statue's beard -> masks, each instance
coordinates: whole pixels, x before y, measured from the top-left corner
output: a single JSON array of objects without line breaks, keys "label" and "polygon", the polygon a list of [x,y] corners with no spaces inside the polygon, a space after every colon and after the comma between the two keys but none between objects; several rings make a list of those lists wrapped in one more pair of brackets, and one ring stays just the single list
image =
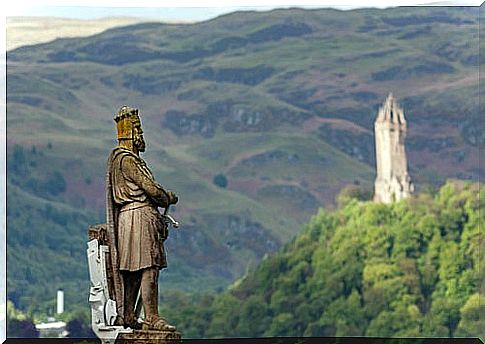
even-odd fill
[{"label": "statue's beard", "polygon": [[144,152],[146,147],[145,141],[144,140],[143,135],[136,135],[133,142],[135,147],[136,147],[139,152]]}]

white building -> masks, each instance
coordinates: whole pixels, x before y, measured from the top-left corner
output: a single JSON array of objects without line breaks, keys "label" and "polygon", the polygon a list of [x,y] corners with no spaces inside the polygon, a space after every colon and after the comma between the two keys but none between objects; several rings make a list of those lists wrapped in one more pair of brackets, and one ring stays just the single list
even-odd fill
[{"label": "white building", "polygon": [[66,329],[66,323],[62,321],[56,321],[52,318],[49,318],[48,322],[44,323],[40,323],[35,325],[36,328],[39,332],[39,337],[44,338],[48,337],[51,338],[61,338],[65,337],[69,334]]}]

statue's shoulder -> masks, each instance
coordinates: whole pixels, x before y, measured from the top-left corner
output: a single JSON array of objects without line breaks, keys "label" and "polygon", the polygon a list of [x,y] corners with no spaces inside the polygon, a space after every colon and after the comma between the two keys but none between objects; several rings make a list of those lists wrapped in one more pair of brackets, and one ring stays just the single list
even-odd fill
[{"label": "statue's shoulder", "polygon": [[116,160],[120,161],[125,158],[128,157],[132,158],[136,161],[141,160],[138,156],[128,149],[120,147],[117,147],[112,150],[109,160],[113,160],[112,161]]}]

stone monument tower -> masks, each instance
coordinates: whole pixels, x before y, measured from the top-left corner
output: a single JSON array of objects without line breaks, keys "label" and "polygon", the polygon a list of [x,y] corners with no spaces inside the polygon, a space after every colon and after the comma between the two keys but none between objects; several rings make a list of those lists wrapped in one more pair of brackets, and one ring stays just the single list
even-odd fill
[{"label": "stone monument tower", "polygon": [[375,183],[374,202],[391,203],[410,196],[414,192],[414,188],[407,170],[407,162],[404,144],[407,130],[403,109],[399,107],[391,92],[383,105],[379,110],[375,124],[375,143],[376,153],[377,175]]}]

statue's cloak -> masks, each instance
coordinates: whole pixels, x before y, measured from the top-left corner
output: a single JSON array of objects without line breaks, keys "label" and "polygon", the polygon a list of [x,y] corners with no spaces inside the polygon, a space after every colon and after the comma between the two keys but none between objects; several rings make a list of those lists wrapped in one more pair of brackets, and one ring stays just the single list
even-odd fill
[{"label": "statue's cloak", "polygon": [[106,182],[106,210],[107,232],[107,238],[111,261],[110,271],[107,272],[113,277],[113,290],[110,290],[110,298],[115,301],[118,315],[118,318],[123,318],[124,314],[124,289],[123,280],[119,268],[119,262],[117,244],[117,221],[120,209],[114,202],[113,193],[112,178],[113,164],[116,157],[120,154],[129,154],[126,150],[115,148],[111,153],[108,159],[107,165]]}]

